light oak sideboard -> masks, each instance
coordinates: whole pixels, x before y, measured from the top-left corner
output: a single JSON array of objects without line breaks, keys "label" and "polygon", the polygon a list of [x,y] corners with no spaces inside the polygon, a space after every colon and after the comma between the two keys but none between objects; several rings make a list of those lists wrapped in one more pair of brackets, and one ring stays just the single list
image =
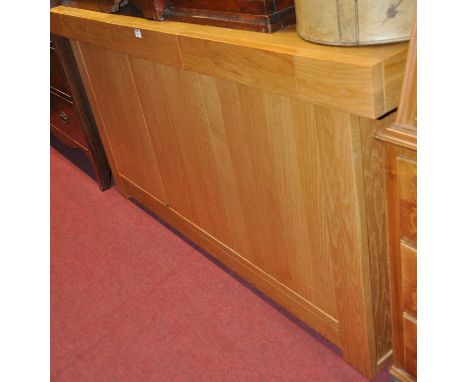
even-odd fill
[{"label": "light oak sideboard", "polygon": [[120,15],[110,15],[79,9],[58,7],[51,10],[51,32],[70,38],[119,191],[124,197],[136,199],[208,252],[342,349],[344,359],[368,378],[389,364],[392,357],[384,197],[383,148],[374,138],[377,131],[393,122],[400,91],[407,51],[407,43],[379,47],[337,48],[310,44],[300,39],[293,29],[267,34],[172,22],[158,22]]}]

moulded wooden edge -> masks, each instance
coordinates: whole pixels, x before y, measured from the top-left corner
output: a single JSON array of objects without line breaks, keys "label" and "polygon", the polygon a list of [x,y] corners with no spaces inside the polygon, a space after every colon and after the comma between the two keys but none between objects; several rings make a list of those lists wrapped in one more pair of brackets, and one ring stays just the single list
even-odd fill
[{"label": "moulded wooden edge", "polygon": [[415,379],[403,370],[400,369],[394,366],[392,366],[389,371],[390,374],[396,378],[401,382],[416,382],[416,379]]},{"label": "moulded wooden edge", "polygon": [[391,349],[383,356],[377,361],[377,368],[379,372],[381,371],[392,364],[393,360],[393,349]]},{"label": "moulded wooden edge", "polygon": [[393,124],[390,127],[382,129],[376,136],[377,140],[384,142],[403,148],[413,151],[417,151],[417,135],[416,128],[412,126],[404,126]]},{"label": "moulded wooden edge", "polygon": [[51,123],[50,125],[52,134],[53,134],[60,140],[68,146],[72,148],[76,148],[82,150],[87,156],[89,152],[89,149],[62,131],[54,125]]},{"label": "moulded wooden edge", "polygon": [[232,250],[192,223],[184,218],[171,208],[152,196],[121,174],[118,174],[125,188],[125,196],[133,198],[139,202],[186,237],[204,249],[211,255],[248,282],[273,299],[282,306],[337,346],[341,347],[338,321],[324,312],[289,289]]}]

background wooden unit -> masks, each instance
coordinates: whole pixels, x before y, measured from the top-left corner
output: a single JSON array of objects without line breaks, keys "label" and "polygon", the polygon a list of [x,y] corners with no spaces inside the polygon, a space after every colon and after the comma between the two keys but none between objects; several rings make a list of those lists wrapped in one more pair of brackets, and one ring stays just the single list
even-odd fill
[{"label": "background wooden unit", "polygon": [[[124,196],[135,198],[236,272],[340,347],[346,360],[365,375],[371,377],[391,359],[390,325],[383,172],[384,151],[373,138],[380,129],[394,120],[391,113],[377,121],[366,117],[388,111],[385,105],[375,108],[374,99],[383,99],[388,90],[382,77],[374,76],[377,67],[382,74],[384,63],[407,49],[403,45],[384,48],[345,49],[324,47],[304,43],[287,31],[256,38],[252,32],[238,31],[226,32],[217,28],[175,23],[162,24],[111,15],[104,19],[92,12],[57,8],[51,25],[65,35],[74,34],[73,46],[109,160],[115,172],[117,187]],[[314,104],[297,92],[298,67],[295,61],[299,57],[312,65],[322,65],[321,58],[338,63],[330,73],[344,79],[343,85],[373,95],[350,103],[340,92],[334,80],[320,90],[327,95]],[[137,26],[144,35],[174,37],[178,44],[180,61],[161,62],[161,57],[147,54],[143,48],[154,49],[156,39],[145,37],[135,50],[130,44],[121,45],[113,31],[117,29],[131,31]],[[361,67],[366,80],[346,78],[342,72],[351,67]],[[106,31],[102,41],[90,36],[88,25]],[[334,92],[337,96],[332,105],[328,100]],[[305,94],[313,92],[312,86]]]},{"label": "background wooden unit", "polygon": [[66,145],[82,150],[92,164],[100,189],[104,190],[109,188],[111,183],[111,172],[87,99],[69,41],[65,38],[55,35],[51,35],[51,79],[50,94],[51,118],[50,125],[52,133]]},{"label": "background wooden unit", "polygon": [[414,243],[417,241],[417,221],[416,192],[416,184],[417,170],[415,162],[411,160],[407,160],[406,158],[397,158],[397,168],[399,179],[399,192],[400,198],[399,202],[400,216],[400,228],[402,237],[409,242]]},{"label": "background wooden unit", "polygon": [[417,260],[416,249],[412,245],[402,242],[400,247],[401,259],[402,304],[403,311],[408,312],[416,318],[417,316],[417,272],[416,274]]},{"label": "background wooden unit", "polygon": [[417,341],[416,336],[417,318],[417,275],[417,164],[416,159],[417,151],[416,146],[417,106],[417,88],[416,84],[417,64],[416,22],[415,22],[408,55],[408,59],[398,112],[395,123],[379,132],[377,138],[386,143],[386,161],[385,165],[388,227],[388,239],[391,277],[390,281],[391,289],[394,361],[391,370],[392,375],[404,382],[416,380],[417,372]]},{"label": "background wooden unit", "polygon": [[403,326],[404,348],[404,367],[407,372],[412,376],[416,376],[417,372],[416,368],[417,352],[417,328],[416,321],[412,316],[408,315],[403,315]]},{"label": "background wooden unit", "polygon": [[72,147],[78,148],[87,153],[89,152],[87,141],[79,123],[72,101],[61,95],[56,93],[52,90],[50,93],[50,108],[51,112],[50,117],[50,125],[52,133],[56,136],[63,142]]},{"label": "background wooden unit", "polygon": [[75,7],[86,9],[94,11],[103,12],[109,13],[116,12],[120,9],[120,3],[127,3],[127,1],[117,0],[61,0],[61,3],[66,6]]},{"label": "background wooden unit", "polygon": [[157,20],[163,20],[167,18],[168,14],[168,10],[171,4],[171,0],[134,0],[135,5],[142,11],[143,15],[147,18]]},{"label": "background wooden unit", "polygon": [[225,0],[221,1],[217,0],[134,0],[136,5],[141,9],[145,17],[157,20],[169,19],[200,24],[259,31],[260,32],[271,32],[278,30],[295,23],[294,0]]}]

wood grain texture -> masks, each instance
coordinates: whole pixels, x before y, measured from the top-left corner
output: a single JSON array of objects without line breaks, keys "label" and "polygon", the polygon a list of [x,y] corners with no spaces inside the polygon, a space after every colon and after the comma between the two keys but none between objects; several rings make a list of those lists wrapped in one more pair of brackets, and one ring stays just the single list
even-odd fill
[{"label": "wood grain texture", "polygon": [[[322,46],[305,42],[292,30],[281,31],[271,35],[252,32],[173,22],[156,23],[142,19],[120,15],[106,14],[61,6],[51,9],[51,31],[67,37],[172,66],[184,68],[279,94],[312,102],[370,118],[377,118],[390,111],[396,106],[394,95],[399,93],[401,85],[399,79],[404,69],[404,63],[401,58],[407,51],[407,43],[376,47],[342,48]],[[140,29],[143,39],[134,38],[134,28]]]},{"label": "wood grain texture", "polygon": [[116,51],[147,59],[164,64],[178,67],[182,67],[181,57],[179,51],[177,38],[175,35],[153,31],[140,31],[142,38],[135,38],[135,29],[120,25],[114,25],[111,31],[112,49]]},{"label": "wood grain texture", "polygon": [[[407,222],[401,220],[401,197],[400,193],[401,185],[400,170],[401,166],[415,169],[416,153],[403,148],[399,148],[392,144],[386,144],[386,162],[385,166],[388,233],[389,259],[390,269],[390,287],[392,317],[394,360],[392,368],[395,376],[402,375],[407,376],[406,380],[413,380],[405,366],[405,351],[406,341],[404,336],[403,315],[408,300],[412,301],[414,296],[405,294],[408,290],[408,281],[411,277],[408,272],[405,276],[406,281],[403,281],[402,266],[406,248],[414,246],[410,242],[401,245],[403,237],[402,232],[402,221],[407,227]],[[411,196],[414,192],[407,191]],[[404,270],[409,271],[408,266]],[[415,188],[416,183],[412,182]]]},{"label": "wood grain texture", "polygon": [[404,314],[403,319],[403,325],[404,347],[404,366],[405,370],[407,370],[409,374],[415,377],[417,376],[417,328],[415,319],[409,315]]},{"label": "wood grain texture", "polygon": [[271,52],[240,46],[228,45],[223,43],[204,40],[181,36],[179,40],[184,67],[190,70],[270,91],[282,95],[295,96],[296,90],[294,71],[294,65],[291,57]]},{"label": "wood grain texture", "polygon": [[[109,50],[105,50],[89,44],[80,43],[79,47],[86,66],[86,70],[103,122],[103,127],[110,142],[116,163],[118,172],[140,185],[149,193],[165,203],[166,197],[160,174],[149,138],[144,117],[141,112],[141,106],[138,99],[134,82],[130,69],[127,56]],[[144,167],[140,166],[144,162]]]},{"label": "wood grain texture", "polygon": [[401,257],[401,271],[402,293],[402,310],[409,313],[415,317],[417,316],[417,258],[416,249],[408,243],[402,242],[400,247]]},{"label": "wood grain texture", "polygon": [[130,64],[141,105],[147,124],[149,133],[166,191],[168,204],[184,217],[192,221],[196,220],[195,206],[187,191],[189,186],[189,182],[176,129],[174,126],[179,124],[190,127],[192,122],[186,120],[189,116],[185,111],[180,113],[180,107],[174,111],[174,105],[182,104],[181,89],[177,86],[180,72],[176,69],[168,66],[159,65],[153,62],[133,57],[129,57]]},{"label": "wood grain texture", "polygon": [[403,328],[401,318],[402,314],[401,301],[401,285],[400,235],[399,202],[400,200],[398,190],[399,186],[398,181],[396,163],[396,158],[402,150],[392,145],[386,145],[385,148],[385,184],[387,221],[388,237],[390,281],[391,288],[390,289],[392,314],[392,328],[393,338],[394,360],[393,366],[399,368],[403,367],[403,353],[399,350],[403,348],[403,337],[396,333],[402,333]]},{"label": "wood grain texture", "polygon": [[298,92],[299,98],[308,101],[321,105],[348,111],[351,111],[356,114],[373,117],[377,114],[383,114],[383,105],[375,105],[375,96],[373,91],[372,72],[368,67],[349,65],[345,63],[323,60],[313,60],[303,57],[294,57],[295,63]]},{"label": "wood grain texture", "polygon": [[405,67],[407,58],[407,52],[401,52],[382,64],[383,76],[384,84],[384,95],[385,109],[389,110],[393,109],[398,106],[400,99],[400,94],[399,89],[401,89],[403,83],[404,73],[401,67]]},{"label": "wood grain texture", "polygon": [[[383,130],[377,135],[377,139],[393,144],[399,147],[404,147],[411,150],[416,150],[417,142],[417,134],[416,130],[417,126],[417,29],[415,20],[413,27],[412,36],[408,50],[403,82],[401,89],[401,95],[399,99],[398,110],[395,123]],[[384,63],[384,70],[386,81],[388,85],[386,92],[386,100],[394,97],[396,89],[394,85],[398,82],[401,75],[400,64],[393,64],[401,59],[403,52]],[[393,85],[389,82],[393,82]]]},{"label": "wood grain texture", "polygon": [[396,123],[401,126],[412,127],[416,127],[417,123],[417,25],[415,20],[413,27],[412,35],[410,43],[404,77],[404,82],[402,86],[401,95]]},{"label": "wood grain texture", "polygon": [[317,133],[320,150],[320,160],[324,184],[327,190],[325,197],[326,212],[324,222],[328,225],[334,274],[335,295],[347,298],[337,298],[337,305],[343,353],[346,360],[367,376],[375,375],[377,367],[375,341],[375,332],[372,303],[367,225],[365,213],[364,186],[361,159],[361,149],[359,125],[349,114],[337,112],[330,109],[321,108],[316,110]]},{"label": "wood grain texture", "polygon": [[417,241],[417,208],[416,204],[417,192],[417,171],[416,162],[405,157],[397,157],[397,169],[399,181],[399,195],[400,199],[399,206],[400,231],[403,238],[415,245]]},{"label": "wood grain texture", "polygon": [[391,315],[389,307],[390,301],[388,261],[386,213],[385,206],[385,183],[383,171],[385,160],[385,148],[374,139],[376,134],[395,120],[395,112],[382,119],[377,121],[359,117],[359,124],[361,136],[362,159],[364,179],[364,187],[368,232],[369,256],[371,275],[373,308],[375,321],[376,345],[376,352],[379,359],[386,356],[392,349],[391,334]]},{"label": "wood grain texture", "polygon": [[[331,264],[327,257],[321,260],[320,251],[314,252],[321,244],[318,236],[326,237],[326,233],[315,215],[320,215],[317,199],[311,198],[323,189],[310,166],[316,166],[313,156],[303,156],[307,148],[317,144],[314,134],[307,134],[306,126],[311,122],[301,119],[305,113],[294,99],[276,96],[237,84],[180,70],[138,59],[131,59],[131,64],[146,119],[164,182],[169,204],[173,209],[299,294],[331,316],[336,317]],[[275,160],[271,163],[272,153],[276,153]],[[254,172],[247,172],[245,168],[252,168]]]}]

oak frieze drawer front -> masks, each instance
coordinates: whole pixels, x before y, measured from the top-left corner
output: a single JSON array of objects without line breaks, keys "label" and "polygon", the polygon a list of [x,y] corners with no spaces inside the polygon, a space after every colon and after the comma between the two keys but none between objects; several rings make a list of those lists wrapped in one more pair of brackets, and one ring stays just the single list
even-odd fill
[{"label": "oak frieze drawer front", "polygon": [[[262,291],[342,349],[344,359],[368,378],[386,366],[391,358],[391,339],[384,195],[383,152],[373,137],[377,131],[395,120],[392,112],[378,121],[367,117],[380,114],[374,101],[390,89],[383,83],[375,88],[371,73],[382,73],[385,60],[404,51],[403,47],[352,49],[313,47],[285,31],[253,38],[252,32],[223,30],[212,27],[175,23],[157,23],[145,20],[109,15],[104,19],[95,12],[57,8],[52,28],[74,36],[73,47],[105,149],[109,157],[119,192],[140,202],[242,277]],[[325,68],[324,58],[335,62],[326,68],[332,85],[319,89],[329,94],[314,101],[297,92],[297,57],[318,68]],[[164,46],[162,37],[179,47],[172,59],[165,62],[154,51]],[[339,101],[343,85],[362,95],[354,104],[348,99]],[[106,29],[106,43],[91,39],[87,27]],[[135,48],[128,33],[138,26],[143,35]],[[350,66],[359,66],[358,86],[346,72]],[[125,45],[117,36],[126,32]],[[391,78],[401,76],[396,70]]]},{"label": "oak frieze drawer front", "polygon": [[174,67],[182,68],[235,82],[353,114],[374,119],[381,117],[396,108],[403,75],[407,44],[401,43],[375,47],[339,48],[308,43],[300,38],[292,28],[269,34],[168,21],[159,22],[138,18],[112,14],[107,14],[62,6],[51,9],[51,30],[55,33],[69,38]]}]

